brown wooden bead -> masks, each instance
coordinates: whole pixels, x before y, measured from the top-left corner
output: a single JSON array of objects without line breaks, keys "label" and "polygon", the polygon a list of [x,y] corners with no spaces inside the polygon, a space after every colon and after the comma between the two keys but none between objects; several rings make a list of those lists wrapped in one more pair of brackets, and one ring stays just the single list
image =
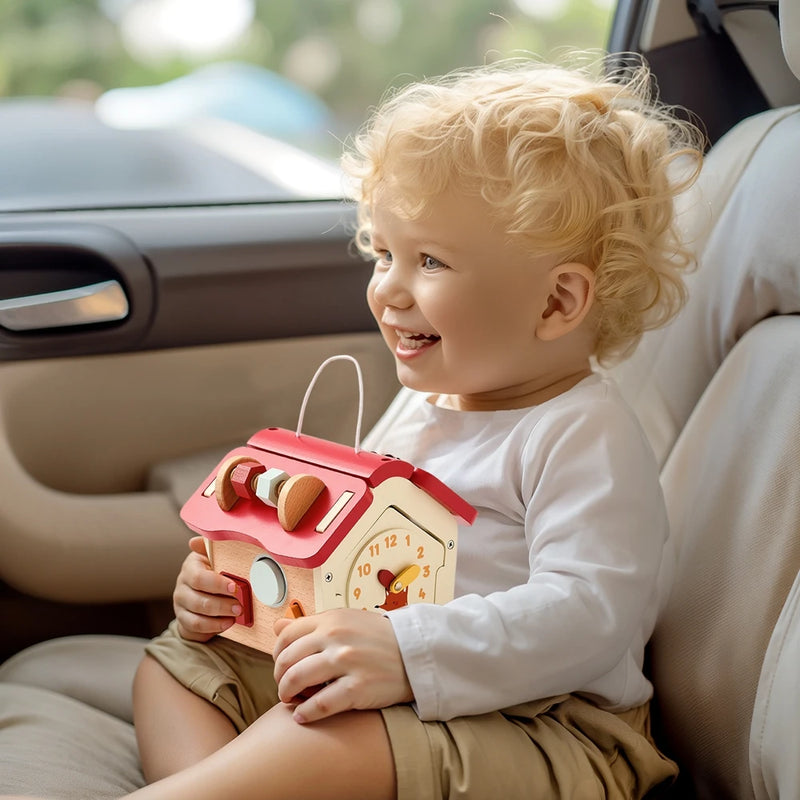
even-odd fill
[{"label": "brown wooden bead", "polygon": [[287,532],[293,531],[311,506],[325,488],[324,482],[318,477],[305,474],[297,474],[288,479],[281,488],[278,500],[278,518],[281,525]]}]

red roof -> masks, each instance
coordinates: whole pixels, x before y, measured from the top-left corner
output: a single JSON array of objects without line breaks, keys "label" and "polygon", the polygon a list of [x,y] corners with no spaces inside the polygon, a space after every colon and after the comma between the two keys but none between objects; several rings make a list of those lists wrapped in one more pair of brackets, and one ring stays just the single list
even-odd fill
[{"label": "red roof", "polygon": [[[309,568],[322,565],[372,502],[372,489],[391,477],[401,477],[409,480],[432,496],[453,514],[471,525],[477,513],[473,508],[434,476],[400,459],[364,451],[355,452],[354,448],[279,428],[269,428],[258,432],[248,441],[248,446],[235,449],[224,458],[241,454],[269,468],[278,468],[291,475],[302,473],[318,476],[326,486],[294,531],[286,532],[278,523],[276,510],[260,502],[240,499],[230,511],[222,511],[213,494],[207,498],[203,493],[216,475],[219,465],[182,508],[181,517],[190,528],[204,537],[216,540],[234,539],[254,543],[269,552],[281,563]],[[316,527],[346,491],[353,494],[322,533],[316,531]]]}]

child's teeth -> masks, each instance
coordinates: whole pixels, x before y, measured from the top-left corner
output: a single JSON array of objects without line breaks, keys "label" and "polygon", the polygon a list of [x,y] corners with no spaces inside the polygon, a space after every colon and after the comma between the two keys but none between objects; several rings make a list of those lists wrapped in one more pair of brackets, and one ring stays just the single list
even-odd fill
[{"label": "child's teeth", "polygon": [[409,349],[419,349],[438,339],[437,336],[398,330],[398,334],[402,342],[403,346]]}]

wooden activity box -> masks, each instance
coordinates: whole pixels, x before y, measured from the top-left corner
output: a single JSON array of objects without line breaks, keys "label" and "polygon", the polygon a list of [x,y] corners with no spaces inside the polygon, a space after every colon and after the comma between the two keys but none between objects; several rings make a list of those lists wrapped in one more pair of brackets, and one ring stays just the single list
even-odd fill
[{"label": "wooden activity box", "polygon": [[384,612],[417,602],[445,603],[453,598],[458,522],[473,523],[476,511],[434,476],[402,460],[301,434],[276,427],[260,430],[244,446],[231,451],[184,505],[180,516],[190,529],[204,537],[212,567],[234,581],[243,612],[222,636],[270,653],[274,643],[273,624],[278,617],[306,615],[342,606]]}]

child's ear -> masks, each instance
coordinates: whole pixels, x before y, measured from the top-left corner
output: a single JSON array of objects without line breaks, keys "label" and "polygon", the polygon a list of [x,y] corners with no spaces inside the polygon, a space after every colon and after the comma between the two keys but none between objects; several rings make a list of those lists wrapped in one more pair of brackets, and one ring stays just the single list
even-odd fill
[{"label": "child's ear", "polygon": [[574,330],[583,322],[593,305],[595,280],[594,272],[584,264],[576,262],[568,262],[553,267],[549,272],[550,290],[546,306],[536,327],[536,334],[541,340],[552,341]]}]

